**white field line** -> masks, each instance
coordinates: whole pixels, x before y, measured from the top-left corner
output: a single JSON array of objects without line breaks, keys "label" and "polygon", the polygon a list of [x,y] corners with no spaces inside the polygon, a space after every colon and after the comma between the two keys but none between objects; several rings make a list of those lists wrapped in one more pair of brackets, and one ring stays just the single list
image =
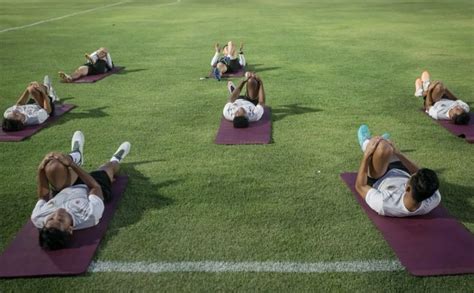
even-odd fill
[{"label": "white field line", "polygon": [[[0,33],[11,31],[19,30],[27,28],[41,24],[55,21],[70,17],[95,11],[120,5],[132,1],[128,0],[127,1],[123,1],[110,4],[103,6],[97,7],[90,9],[77,12],[49,19],[43,20],[33,23],[21,26],[8,28],[1,30],[0,29]],[[159,4],[155,6],[165,6],[177,4],[181,2],[181,0],[177,0],[177,1],[171,3]]]},{"label": "white field line", "polygon": [[337,272],[381,272],[400,271],[404,269],[398,260],[372,260],[370,261],[347,261],[325,262],[308,263],[300,262],[229,262],[207,261],[183,262],[157,262],[153,263],[145,262],[125,262],[103,261],[93,262],[89,268],[89,272],[116,272],[139,273],[154,273],[177,272],[204,272],[215,273],[238,272],[266,272],[289,273],[314,273]]}]

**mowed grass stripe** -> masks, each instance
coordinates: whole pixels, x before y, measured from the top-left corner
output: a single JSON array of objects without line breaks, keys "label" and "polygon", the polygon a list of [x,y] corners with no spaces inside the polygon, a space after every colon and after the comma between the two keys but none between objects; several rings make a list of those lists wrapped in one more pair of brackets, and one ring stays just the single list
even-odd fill
[{"label": "mowed grass stripe", "polygon": [[398,260],[369,260],[367,261],[345,261],[323,262],[306,263],[300,262],[233,262],[211,261],[173,262],[128,262],[98,261],[91,264],[88,272],[117,272],[140,273],[190,272],[205,272],[214,273],[237,272],[262,272],[291,273],[316,273],[339,272],[383,272],[400,271],[404,269]]}]

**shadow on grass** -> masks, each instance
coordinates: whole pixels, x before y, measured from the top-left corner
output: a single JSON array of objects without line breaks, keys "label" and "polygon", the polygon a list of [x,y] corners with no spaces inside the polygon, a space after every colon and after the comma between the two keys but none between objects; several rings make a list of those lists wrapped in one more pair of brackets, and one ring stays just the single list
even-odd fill
[{"label": "shadow on grass", "polygon": [[116,73],[117,74],[121,75],[125,75],[131,73],[139,72],[149,70],[145,68],[132,69],[128,69],[126,68]]},{"label": "shadow on grass", "polygon": [[160,209],[172,204],[173,200],[160,194],[160,190],[165,187],[181,183],[184,180],[178,179],[160,181],[159,183],[154,183],[146,176],[136,169],[137,166],[152,163],[158,162],[161,160],[150,160],[146,161],[131,163],[122,163],[121,174],[126,174],[129,176],[129,180],[125,195],[121,200],[117,209],[121,211],[120,216],[116,215],[113,217],[114,225],[108,229],[106,236],[103,240],[101,245],[104,247],[111,238],[121,230],[121,228],[133,225],[139,222],[146,211]]},{"label": "shadow on grass", "polygon": [[288,116],[305,114],[308,113],[313,113],[323,111],[320,109],[314,108],[301,106],[295,103],[296,104],[292,104],[284,105],[276,107],[272,107],[272,120],[274,121],[278,121],[283,119]]},{"label": "shadow on grass", "polygon": [[100,107],[92,109],[82,110],[81,112],[77,112],[78,107],[71,110],[71,111],[63,115],[55,124],[62,124],[72,120],[80,119],[95,118],[100,118],[110,116],[102,110],[107,109],[107,106],[102,106],[104,107]]},{"label": "shadow on grass", "polygon": [[474,208],[470,202],[474,194],[474,186],[464,186],[450,183],[445,181],[440,181],[440,191],[443,205],[448,209],[450,215],[454,216],[461,221],[470,223],[474,223]]},{"label": "shadow on grass", "polygon": [[257,73],[265,71],[269,71],[279,69],[282,67],[260,67],[265,64],[248,64],[246,67],[246,71],[253,71]]}]

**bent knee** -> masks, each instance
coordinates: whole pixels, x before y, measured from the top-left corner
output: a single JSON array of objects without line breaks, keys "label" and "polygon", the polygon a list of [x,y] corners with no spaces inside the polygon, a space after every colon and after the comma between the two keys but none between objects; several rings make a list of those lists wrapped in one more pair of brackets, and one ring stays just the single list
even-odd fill
[{"label": "bent knee", "polygon": [[381,140],[378,145],[374,153],[374,155],[378,156],[379,157],[385,157],[390,158],[393,154],[393,148],[387,141],[383,140]]}]

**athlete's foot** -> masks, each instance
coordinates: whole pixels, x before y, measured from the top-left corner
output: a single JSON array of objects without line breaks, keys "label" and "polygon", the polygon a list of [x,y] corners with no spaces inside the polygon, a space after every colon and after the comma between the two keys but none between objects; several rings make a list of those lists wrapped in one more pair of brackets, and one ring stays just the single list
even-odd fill
[{"label": "athlete's foot", "polygon": [[65,83],[69,83],[73,81],[72,78],[72,77],[65,73],[61,71],[59,72],[59,76],[61,80],[61,82]]},{"label": "athlete's foot", "polygon": [[371,134],[369,129],[367,125],[364,124],[360,126],[358,130],[358,141],[362,151],[364,151],[363,146],[363,145],[365,141],[370,139],[371,138]]},{"label": "athlete's foot", "polygon": [[76,164],[79,166],[82,166],[84,162],[84,154],[83,152],[85,140],[84,134],[80,131],[76,131],[73,136],[71,142],[71,153],[78,152],[79,152],[80,156],[80,162]]},{"label": "athlete's foot", "polygon": [[228,81],[227,86],[229,93],[232,94],[236,87],[234,83],[232,81]]},{"label": "athlete's foot", "polygon": [[112,161],[116,161],[120,163],[128,154],[130,150],[131,146],[132,145],[128,142],[123,142],[119,147],[112,157],[111,160]]},{"label": "athlete's foot", "polygon": [[429,72],[428,71],[424,71],[421,76],[422,85],[423,91],[427,91],[430,84],[431,77]]},{"label": "athlete's foot", "polygon": [[423,83],[421,79],[419,78],[417,78],[415,82],[415,91],[414,95],[417,97],[422,97],[423,93]]}]

